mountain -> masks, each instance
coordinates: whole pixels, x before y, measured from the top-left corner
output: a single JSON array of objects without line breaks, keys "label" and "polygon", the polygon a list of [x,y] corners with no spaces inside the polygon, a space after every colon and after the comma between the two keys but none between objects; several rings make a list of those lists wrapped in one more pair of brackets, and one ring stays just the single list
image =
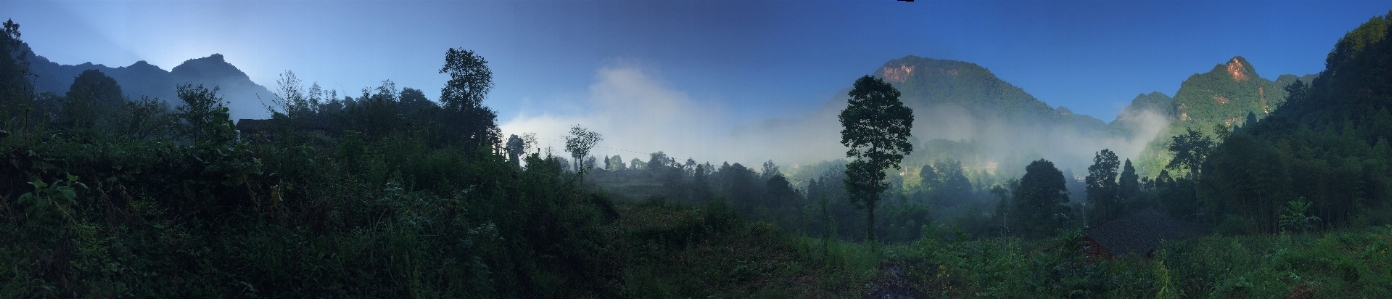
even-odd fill
[{"label": "mountain", "polygon": [[1297,76],[1288,74],[1279,76],[1275,82],[1259,76],[1254,66],[1243,57],[1236,56],[1204,73],[1197,73],[1184,80],[1173,98],[1158,92],[1138,95],[1113,123],[1114,126],[1127,126],[1128,119],[1140,111],[1154,111],[1164,116],[1170,125],[1153,140],[1140,155],[1136,166],[1142,176],[1155,177],[1169,161],[1170,157],[1166,149],[1171,136],[1181,133],[1187,128],[1213,135],[1216,124],[1230,129],[1246,125],[1247,115],[1252,114],[1257,119],[1265,118],[1284,103],[1287,96],[1285,87],[1299,80],[1308,83],[1315,79],[1316,75]]},{"label": "mountain", "polygon": [[[984,66],[962,61],[907,56],[888,61],[873,70],[870,75],[883,79],[901,92],[900,100],[914,111],[915,118],[911,141],[915,150],[903,160],[902,181],[907,186],[917,184],[922,166],[945,160],[959,160],[966,176],[978,187],[986,187],[1020,175],[1029,162],[1042,158],[1051,160],[1063,170],[1072,169],[1074,174],[1085,172],[1095,153],[1102,149],[1110,149],[1125,157],[1135,157],[1168,123],[1160,113],[1144,111],[1110,124],[1092,117],[1076,114],[1066,107],[1051,106],[1031,95],[1023,89],[999,78]],[[735,129],[735,136],[773,136],[747,140],[752,144],[799,144],[800,148],[788,151],[783,158],[798,162],[813,162],[824,159],[844,156],[844,147],[838,144],[840,125],[837,115],[847,104],[848,87],[840,92],[817,112],[804,118],[767,121]]]},{"label": "mountain", "polygon": [[1384,16],[1375,17],[1348,33],[1336,43],[1326,59],[1326,68],[1307,85],[1293,86],[1289,102],[1277,107],[1266,117],[1235,131],[1216,148],[1208,158],[1197,191],[1208,215],[1225,215],[1212,220],[1220,226],[1242,231],[1276,232],[1282,229],[1283,213],[1290,213],[1290,202],[1308,202],[1308,215],[1316,216],[1317,228],[1377,225],[1392,223],[1392,124],[1392,48],[1392,11]]},{"label": "mountain", "polygon": [[964,108],[974,117],[997,119],[1019,124],[1040,125],[1070,125],[1082,130],[1100,130],[1107,124],[1089,116],[1075,114],[1065,107],[1053,108],[1019,88],[997,77],[987,69],[973,63],[910,56],[887,62],[873,74],[894,85],[902,94],[901,100],[908,106],[925,108],[939,106],[954,106]]},{"label": "mountain", "polygon": [[176,86],[183,83],[200,84],[211,89],[215,86],[220,88],[219,93],[227,103],[232,118],[266,118],[268,114],[263,104],[275,96],[270,90],[250,80],[247,75],[225,60],[221,54],[213,54],[207,57],[188,60],[168,71],[143,61],[136,62],[129,66],[112,68],[104,65],[88,63],[76,65],[62,65],[31,53],[29,58],[31,71],[39,76],[34,81],[35,93],[51,92],[60,95],[66,94],[77,75],[88,69],[97,69],[118,82],[127,97],[134,100],[143,97],[157,98],[173,106],[182,105],[176,94]]}]

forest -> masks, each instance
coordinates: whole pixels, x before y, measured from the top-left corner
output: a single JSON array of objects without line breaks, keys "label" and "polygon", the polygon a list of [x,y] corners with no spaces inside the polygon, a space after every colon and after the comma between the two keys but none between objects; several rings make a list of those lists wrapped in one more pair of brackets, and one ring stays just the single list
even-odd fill
[{"label": "forest", "polygon": [[[1158,93],[1138,97],[1132,107],[1151,110],[1175,120],[1136,162],[1108,148],[1088,149],[1092,164],[1076,173],[1041,154],[1019,154],[986,170],[983,141],[912,136],[915,117],[925,116],[899,100],[902,92],[937,92],[942,81],[914,84],[868,75],[847,84],[848,106],[838,114],[846,157],[810,165],[715,163],[657,153],[628,157],[591,154],[606,136],[579,123],[571,127],[563,148],[541,148],[534,134],[502,136],[495,111],[483,104],[494,84],[487,59],[469,49],[447,48],[439,73],[449,77],[437,100],[388,80],[353,95],[306,84],[289,70],[278,77],[268,120],[232,119],[220,87],[179,83],[176,99],[128,98],[116,80],[98,70],[82,71],[64,94],[37,91],[19,24],[7,20],[0,41],[0,127],[0,294],[2,298],[131,297],[674,298],[1019,297],[1237,297],[1392,297],[1392,111],[1392,11],[1353,28],[1333,46],[1319,75],[1268,80],[1227,74],[1256,71],[1241,56],[1187,82],[1173,99]],[[1191,235],[1164,238],[1135,252],[1109,244],[1108,233],[1146,234],[1138,228],[1174,224],[1156,235],[1193,231]],[[1040,122],[1075,124],[1098,131],[1119,129],[1016,102],[1003,103],[1010,115],[1040,114]],[[1016,88],[1003,90],[1001,98],[1030,97]]]}]

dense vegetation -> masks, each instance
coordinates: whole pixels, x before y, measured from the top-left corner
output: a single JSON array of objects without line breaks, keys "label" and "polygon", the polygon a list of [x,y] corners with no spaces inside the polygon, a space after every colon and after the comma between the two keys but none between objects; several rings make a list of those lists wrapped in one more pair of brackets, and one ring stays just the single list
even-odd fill
[{"label": "dense vegetation", "polygon": [[1285,89],[1290,95],[1287,103],[1256,124],[1236,129],[1212,150],[1198,188],[1209,221],[1231,231],[1260,232],[1275,232],[1283,209],[1292,201],[1310,201],[1310,214],[1321,218],[1316,224],[1319,228],[1357,227],[1392,223],[1392,148],[1387,144],[1392,135],[1392,79],[1392,39],[1387,39],[1390,15],[1374,18],[1350,32],[1336,44],[1326,60],[1326,69],[1310,83],[1296,82]]},{"label": "dense vegetation", "polygon": [[[1170,107],[1168,116],[1205,120],[1243,118],[1234,122],[1181,124],[1159,144],[1166,160],[1154,176],[1108,149],[1098,149],[1086,174],[1078,176],[1046,159],[980,160],[977,140],[909,139],[914,113],[898,101],[900,86],[919,94],[945,92],[929,81],[891,86],[885,82],[922,79],[865,77],[855,83],[845,115],[849,159],[798,166],[786,173],[772,160],[755,167],[677,159],[660,151],[641,158],[589,156],[603,135],[575,125],[566,141],[570,160],[535,146],[535,136],[501,136],[494,111],[482,104],[493,84],[486,60],[469,50],[448,49],[440,73],[451,75],[438,102],[388,81],[353,97],[303,84],[292,72],[282,75],[270,119],[234,125],[218,87],[178,84],[177,100],[127,99],[117,81],[96,69],[79,73],[65,94],[35,93],[17,23],[5,22],[0,63],[0,243],[0,297],[644,297],[842,297],[894,295],[968,297],[1387,297],[1392,275],[1392,149],[1387,140],[1392,131],[1391,12],[1351,31],[1330,53],[1325,71],[1311,81],[1264,81],[1241,57],[1186,82],[1187,89],[1173,99],[1157,93],[1138,97],[1140,106]],[[1147,208],[1215,229],[1217,236],[1163,243],[1152,257],[1127,255],[1097,260],[1080,253],[1084,230]],[[1012,86],[986,86],[1001,93],[1007,116],[1037,114],[1040,121],[1092,123],[1022,99],[1034,100]],[[954,76],[990,76],[980,68],[912,57],[899,61]],[[1258,102],[1240,102],[1251,94],[1229,94],[1208,109],[1189,104],[1195,93],[1254,89]],[[884,127],[863,125],[890,114]]]}]

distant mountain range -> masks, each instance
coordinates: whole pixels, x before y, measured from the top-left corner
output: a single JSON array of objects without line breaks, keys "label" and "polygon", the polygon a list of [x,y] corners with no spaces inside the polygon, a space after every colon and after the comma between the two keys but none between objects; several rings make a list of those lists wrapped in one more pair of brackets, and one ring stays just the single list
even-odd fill
[{"label": "distant mountain range", "polygon": [[264,118],[268,117],[263,101],[268,105],[275,96],[269,89],[254,82],[244,73],[224,60],[221,54],[213,54],[207,57],[188,60],[168,71],[143,61],[139,61],[129,66],[112,68],[104,65],[88,63],[76,65],[63,65],[53,62],[42,56],[32,54],[29,58],[31,72],[38,75],[33,85],[37,93],[50,92],[60,95],[66,94],[77,75],[88,69],[96,69],[116,80],[128,98],[136,100],[146,96],[164,101],[174,107],[183,103],[177,98],[176,86],[183,83],[200,84],[209,89],[216,87],[220,88],[219,93],[227,103],[232,118]]},{"label": "distant mountain range", "polygon": [[[1135,159],[1143,174],[1154,175],[1169,158],[1163,149],[1169,137],[1188,127],[1211,134],[1215,124],[1243,125],[1249,112],[1262,119],[1286,99],[1285,87],[1299,78],[1309,83],[1315,76],[1280,75],[1275,82],[1258,76],[1253,65],[1242,57],[1234,57],[1205,73],[1198,73],[1184,80],[1174,97],[1158,92],[1140,94],[1111,122],[1072,113],[1068,108],[1051,106],[1018,87],[998,78],[986,68],[969,62],[908,56],[886,62],[872,74],[892,84],[902,92],[901,100],[915,111],[914,143],[922,148],[904,162],[909,165],[924,165],[943,158],[959,159],[970,170],[995,172],[996,167],[1014,167],[1031,159],[1048,158],[1064,168],[1083,169],[1091,162],[1091,153],[1106,148]],[[265,106],[275,95],[268,89],[251,81],[249,77],[218,54],[188,60],[168,71],[143,61],[127,66],[114,68],[97,64],[62,65],[31,53],[30,68],[38,77],[35,82],[36,92],[66,93],[76,76],[85,70],[96,69],[115,79],[129,98],[136,99],[146,96],[160,99],[174,106],[181,105],[175,93],[177,84],[188,83],[218,87],[234,118],[267,118]],[[801,119],[773,119],[735,130],[735,135],[752,134],[756,131],[785,133],[778,137],[787,141],[806,140],[829,131],[839,131],[836,114],[846,106],[846,89],[817,113]],[[942,142],[929,143],[933,138],[962,144],[945,144],[958,148],[973,148],[969,157],[948,157],[925,147],[946,145]]]},{"label": "distant mountain range", "polygon": [[1215,66],[1210,71],[1192,75],[1183,82],[1173,98],[1158,92],[1138,95],[1117,119],[1122,120],[1138,111],[1154,111],[1163,114],[1170,124],[1140,155],[1136,162],[1141,174],[1147,176],[1155,176],[1171,158],[1165,148],[1173,135],[1181,134],[1185,129],[1193,129],[1210,135],[1214,134],[1215,126],[1220,124],[1229,128],[1248,125],[1246,121],[1249,113],[1257,119],[1264,119],[1287,100],[1285,87],[1299,80],[1308,84],[1318,75],[1310,74],[1298,77],[1290,74],[1281,75],[1274,81],[1260,77],[1251,63],[1239,55]]}]

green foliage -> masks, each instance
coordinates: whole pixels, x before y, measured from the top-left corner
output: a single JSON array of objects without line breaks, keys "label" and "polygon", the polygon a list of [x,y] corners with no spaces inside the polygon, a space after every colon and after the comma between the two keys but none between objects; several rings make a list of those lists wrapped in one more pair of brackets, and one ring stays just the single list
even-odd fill
[{"label": "green foliage", "polygon": [[599,142],[603,140],[602,136],[598,133],[585,129],[577,124],[571,128],[570,135],[565,137],[566,147],[566,151],[571,153],[571,157],[575,159],[577,173],[583,174],[590,167],[589,163],[585,163],[584,159],[589,156],[590,150]]},{"label": "green foliage", "polygon": [[229,143],[237,137],[236,129],[230,119],[226,103],[217,93],[220,88],[206,89],[201,85],[180,84],[177,89],[177,93],[185,105],[178,107],[178,116],[185,128],[182,134],[200,145],[217,145]]},{"label": "green foliage", "polygon": [[1335,45],[1328,58],[1325,70],[1309,84],[1297,79],[1284,89],[1288,95],[1286,103],[1255,124],[1248,124],[1237,130],[1213,151],[1205,171],[1215,174],[1199,181],[1198,188],[1209,221],[1242,228],[1238,231],[1276,232],[1283,229],[1279,224],[1284,210],[1292,199],[1301,198],[1309,202],[1307,215],[1320,218],[1310,224],[1316,227],[1357,227],[1392,223],[1392,160],[1384,140],[1392,136],[1392,114],[1386,98],[1392,94],[1392,72],[1388,72],[1392,43],[1387,38],[1390,14],[1372,19],[1350,32]]},{"label": "green foliage", "polygon": [[1291,231],[1304,233],[1314,229],[1314,224],[1320,220],[1317,216],[1306,215],[1311,203],[1302,198],[1298,200],[1287,202],[1288,206],[1285,208],[1285,212],[1281,216],[1280,227],[1283,232]]},{"label": "green foliage", "polygon": [[1186,129],[1185,133],[1173,136],[1172,141],[1167,148],[1174,156],[1165,168],[1175,170],[1188,170],[1187,176],[1191,178],[1198,178],[1201,172],[1201,167],[1204,161],[1208,156],[1214,145],[1214,141],[1209,137],[1197,131],[1190,129]]},{"label": "green foliage", "polygon": [[1088,168],[1089,174],[1085,177],[1088,208],[1088,225],[1096,226],[1121,216],[1122,208],[1118,199],[1121,192],[1117,183],[1117,169],[1120,163],[1116,154],[1107,149],[1103,149],[1096,154],[1093,165]]},{"label": "green foliage", "polygon": [[60,123],[73,128],[74,133],[90,136],[101,115],[108,113],[123,105],[127,101],[116,81],[97,70],[86,70],[75,78],[61,105],[61,112]]},{"label": "green foliage", "polygon": [[[838,117],[843,127],[841,143],[849,148],[846,156],[853,159],[846,167],[847,178],[844,182],[850,194],[850,199],[859,206],[863,205],[867,211],[867,224],[873,227],[875,204],[881,192],[888,188],[884,171],[889,168],[899,169],[899,164],[903,156],[912,152],[912,145],[908,141],[914,118],[912,110],[906,107],[899,100],[900,93],[894,87],[875,77],[865,76],[855,82],[847,107]],[[875,238],[874,230],[867,227],[867,240],[873,242]]]},{"label": "green foliage", "polygon": [[1063,204],[1068,203],[1068,192],[1064,184],[1064,175],[1049,161],[1041,159],[1030,164],[1026,169],[1026,173],[1020,180],[1018,187],[1011,191],[1013,207],[1011,216],[1016,228],[1012,233],[1029,238],[1040,238],[1050,236],[1070,223],[1072,214],[1069,208]]}]

